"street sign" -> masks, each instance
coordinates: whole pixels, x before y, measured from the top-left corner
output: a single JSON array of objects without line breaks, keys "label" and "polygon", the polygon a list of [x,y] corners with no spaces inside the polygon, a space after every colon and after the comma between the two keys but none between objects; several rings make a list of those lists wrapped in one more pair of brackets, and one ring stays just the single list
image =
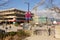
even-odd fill
[{"label": "street sign", "polygon": [[25,15],[26,20],[30,20],[31,18],[31,12],[26,12]]}]

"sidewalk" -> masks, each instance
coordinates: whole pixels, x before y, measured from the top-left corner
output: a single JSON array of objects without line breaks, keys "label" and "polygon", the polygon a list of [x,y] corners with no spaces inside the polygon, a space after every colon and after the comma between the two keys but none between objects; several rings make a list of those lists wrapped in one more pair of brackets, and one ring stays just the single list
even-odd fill
[{"label": "sidewalk", "polygon": [[28,37],[24,40],[60,40],[60,39],[55,38],[51,36],[42,36],[38,35],[34,35],[30,37]]}]

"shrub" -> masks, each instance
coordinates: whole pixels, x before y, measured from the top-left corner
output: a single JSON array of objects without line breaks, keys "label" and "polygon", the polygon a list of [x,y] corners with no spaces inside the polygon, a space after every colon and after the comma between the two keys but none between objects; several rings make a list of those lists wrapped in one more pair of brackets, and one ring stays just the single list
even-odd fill
[{"label": "shrub", "polygon": [[16,35],[16,32],[9,32],[6,34],[12,36]]},{"label": "shrub", "polygon": [[22,30],[21,30],[17,32],[17,35],[23,37],[21,36],[26,37],[31,35],[29,33]]},{"label": "shrub", "polygon": [[18,26],[19,24],[17,22],[13,25]]}]

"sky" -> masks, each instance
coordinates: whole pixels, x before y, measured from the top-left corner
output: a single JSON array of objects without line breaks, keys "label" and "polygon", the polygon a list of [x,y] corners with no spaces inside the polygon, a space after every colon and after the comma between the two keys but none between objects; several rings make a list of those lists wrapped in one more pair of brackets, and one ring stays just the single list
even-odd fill
[{"label": "sky", "polygon": [[[26,10],[27,12],[28,6],[25,2],[29,2],[30,4],[30,9],[31,11],[35,4],[36,4],[42,0],[9,0],[9,1],[6,5],[2,6],[0,6],[0,10],[8,9],[13,8],[19,9],[22,10]],[[49,0],[46,0],[44,4],[38,7],[39,10],[44,9],[45,9],[47,4],[48,5],[50,5],[48,1]],[[54,0],[53,4],[56,4],[54,5],[60,7],[59,3],[60,5],[60,0]],[[1,0],[0,0],[0,4],[1,4]],[[5,1],[6,1],[7,0],[5,0]],[[46,4],[46,5],[45,5],[45,4]]]}]

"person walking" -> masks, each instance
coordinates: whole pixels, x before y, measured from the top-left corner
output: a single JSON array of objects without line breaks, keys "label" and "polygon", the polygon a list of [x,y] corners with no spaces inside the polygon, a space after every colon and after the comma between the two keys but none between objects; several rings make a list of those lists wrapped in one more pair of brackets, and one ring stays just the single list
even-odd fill
[{"label": "person walking", "polygon": [[48,31],[49,37],[51,34],[51,29],[49,27]]}]

